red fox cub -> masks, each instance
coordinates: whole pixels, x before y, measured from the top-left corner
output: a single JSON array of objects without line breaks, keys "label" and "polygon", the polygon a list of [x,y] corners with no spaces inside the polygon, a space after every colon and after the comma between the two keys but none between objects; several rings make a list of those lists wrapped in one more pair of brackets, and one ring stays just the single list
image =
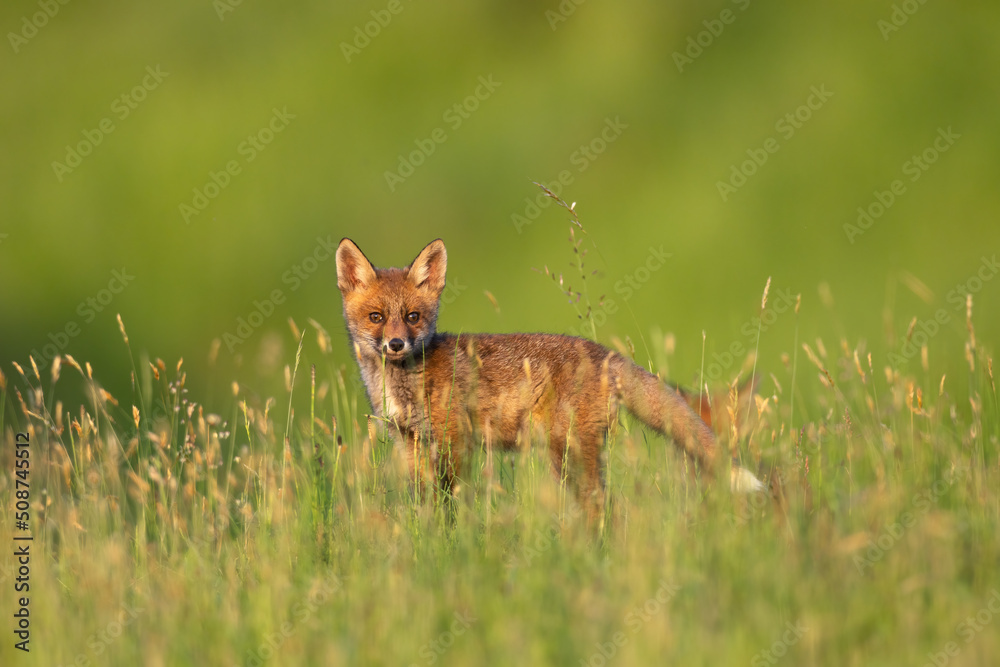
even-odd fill
[{"label": "red fox cub", "polygon": [[[447,495],[479,436],[489,446],[509,449],[531,442],[546,442],[555,474],[567,473],[578,498],[592,519],[603,510],[604,489],[602,447],[621,405],[651,427],[671,437],[682,450],[697,460],[704,474],[714,475],[720,455],[712,432],[679,395],[646,370],[591,340],[562,335],[538,334],[449,334],[436,331],[439,298],[445,286],[447,257],[444,243],[437,239],[425,247],[408,267],[376,269],[353,241],[342,239],[336,254],[338,283],[348,332],[374,413],[395,426],[397,442],[405,444],[412,480],[421,485],[430,476]],[[733,485],[743,490],[758,489],[760,484],[749,472],[741,470],[733,476]]]}]

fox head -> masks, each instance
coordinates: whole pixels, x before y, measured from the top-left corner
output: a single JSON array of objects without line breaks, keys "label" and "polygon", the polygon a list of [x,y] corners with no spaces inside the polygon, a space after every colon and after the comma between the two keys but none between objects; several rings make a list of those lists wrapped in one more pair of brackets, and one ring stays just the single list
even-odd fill
[{"label": "fox head", "polygon": [[358,356],[398,363],[420,354],[435,334],[439,299],[445,286],[447,257],[444,243],[439,238],[427,245],[410,265],[402,268],[375,268],[354,242],[344,237],[339,244],[336,255],[338,286],[343,298],[344,315],[351,340]]}]

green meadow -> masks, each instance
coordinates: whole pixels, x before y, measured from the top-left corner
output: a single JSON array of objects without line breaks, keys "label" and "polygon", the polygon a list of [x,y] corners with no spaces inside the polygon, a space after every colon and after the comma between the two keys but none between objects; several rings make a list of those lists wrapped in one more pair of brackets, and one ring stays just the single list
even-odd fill
[{"label": "green meadow", "polygon": [[[995,356],[1000,324],[999,6],[992,2],[851,1],[828,7],[736,0],[686,2],[294,2],[280,5],[231,0],[186,0],[165,5],[14,0],[0,9],[0,394],[0,665],[370,665],[993,665],[1000,654],[1000,423]],[[351,237],[377,266],[403,266],[436,237],[448,245],[448,277],[438,324],[446,332],[540,331],[588,336],[714,403],[725,448],[770,485],[768,493],[746,496],[707,481],[662,437],[623,415],[609,439],[606,522],[595,531],[535,443],[514,454],[476,454],[450,505],[414,498],[386,426],[373,418],[344,330],[333,252],[340,238]]]},{"label": "green meadow", "polygon": [[[118,347],[134,367],[133,391],[116,396],[102,387],[99,370],[68,356],[44,376],[20,367],[3,384],[4,477],[0,505],[7,545],[30,545],[29,571],[9,561],[4,570],[4,608],[20,609],[11,588],[22,579],[30,582],[30,656],[18,653],[9,634],[1,650],[5,664],[524,664],[604,665],[609,664],[989,664],[1000,649],[999,419],[991,359],[969,341],[967,366],[951,378],[872,365],[865,353],[833,339],[789,350],[790,364],[768,376],[740,423],[720,440],[771,485],[770,494],[732,495],[724,485],[704,484],[664,439],[623,418],[608,446],[608,509],[604,531],[589,529],[575,500],[538,451],[475,458],[450,505],[412,498],[404,468],[381,423],[363,414],[366,400],[332,350],[330,333],[316,324],[284,334],[299,341],[295,356],[284,360],[286,388],[266,397],[234,382],[230,394],[205,404],[189,388],[186,367],[136,353],[123,327]],[[58,398],[62,386],[82,386],[90,402],[72,410]],[[29,531],[15,528],[17,488],[25,490]],[[670,344],[651,337],[660,370],[668,367]],[[24,475],[14,473],[15,449],[29,451]],[[734,396],[716,407],[741,409]]]}]

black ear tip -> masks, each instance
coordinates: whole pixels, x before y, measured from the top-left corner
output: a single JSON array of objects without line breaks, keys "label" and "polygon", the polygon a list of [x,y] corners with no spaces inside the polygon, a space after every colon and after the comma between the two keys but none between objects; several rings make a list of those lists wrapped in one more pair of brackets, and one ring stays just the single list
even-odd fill
[{"label": "black ear tip", "polygon": [[347,237],[344,237],[337,246],[337,255],[340,256],[343,252],[345,255],[356,254],[365,255],[360,248],[354,241]]}]

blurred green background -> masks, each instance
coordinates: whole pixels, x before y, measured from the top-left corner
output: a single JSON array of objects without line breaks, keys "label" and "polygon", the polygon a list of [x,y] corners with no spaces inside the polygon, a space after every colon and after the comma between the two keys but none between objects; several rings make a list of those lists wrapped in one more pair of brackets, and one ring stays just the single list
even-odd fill
[{"label": "blurred green background", "polygon": [[[751,348],[763,285],[770,275],[772,304],[783,290],[803,294],[799,340],[864,341],[882,367],[914,316],[926,321],[943,307],[949,321],[930,341],[933,372],[960,363],[966,322],[959,285],[975,290],[977,335],[990,346],[1000,326],[1000,282],[981,261],[1000,251],[1000,40],[1000,5],[994,2],[845,2],[827,6],[788,2],[411,2],[295,2],[51,3],[19,0],[2,4],[0,167],[0,353],[5,374],[49,343],[93,365],[108,388],[127,389],[130,365],[114,316],[121,312],[134,349],[204,371],[213,340],[230,333],[277,289],[285,299],[242,344],[219,350],[217,373],[191,373],[193,383],[267,377],[289,360],[294,346],[286,318],[305,328],[310,316],[330,330],[338,358],[350,365],[333,262],[316,240],[352,237],[378,266],[405,264],[434,237],[446,240],[453,291],[438,324],[449,331],[569,331],[581,324],[564,295],[533,268],[559,271],[579,290],[565,212],[549,206],[527,224],[538,189],[529,181],[572,180],[563,191],[588,230],[590,296],[614,298],[619,309],[598,330],[598,340],[629,336],[638,345],[655,328],[676,334],[675,378],[688,383],[701,363],[701,331],[707,332],[707,367],[716,360],[721,380],[735,375],[740,362],[723,363],[733,342]],[[795,316],[781,313],[761,338],[761,368],[773,371],[793,345]],[[847,233],[862,208],[887,200],[897,178],[902,192],[861,236]],[[386,177],[435,136],[443,139],[401,183]],[[718,184],[731,179],[733,165],[753,174],[723,199]],[[655,271],[643,272],[652,249],[671,254]],[[120,293],[102,292],[122,269],[131,278]],[[940,129],[954,136],[943,153],[932,149]],[[926,151],[935,161],[924,170],[909,162]],[[824,308],[819,286],[826,283],[833,308]]]}]

